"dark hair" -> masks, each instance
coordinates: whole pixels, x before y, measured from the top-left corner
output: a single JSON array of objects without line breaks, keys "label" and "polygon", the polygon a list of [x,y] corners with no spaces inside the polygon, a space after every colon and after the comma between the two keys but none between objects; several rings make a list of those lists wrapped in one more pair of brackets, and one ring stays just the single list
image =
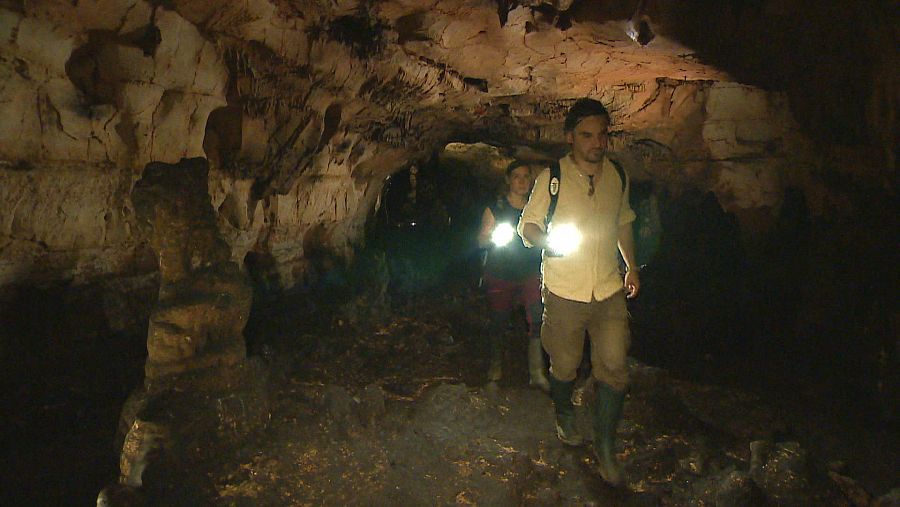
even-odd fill
[{"label": "dark hair", "polygon": [[564,132],[572,132],[579,122],[586,117],[595,116],[601,116],[605,118],[608,124],[611,123],[610,115],[601,102],[588,98],[584,98],[576,101],[569,109],[566,115],[564,125]]},{"label": "dark hair", "polygon": [[506,168],[505,173],[508,178],[514,170],[520,167],[525,167],[530,169],[529,164],[520,160],[514,159]]}]

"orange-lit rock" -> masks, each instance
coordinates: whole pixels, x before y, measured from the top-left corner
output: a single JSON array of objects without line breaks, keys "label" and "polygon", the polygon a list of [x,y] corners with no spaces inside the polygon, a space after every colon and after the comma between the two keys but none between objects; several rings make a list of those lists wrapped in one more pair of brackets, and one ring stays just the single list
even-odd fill
[{"label": "orange-lit rock", "polygon": [[[220,192],[213,197],[234,259],[240,266],[248,252],[274,257],[283,287],[293,286],[303,255],[300,237],[319,223],[334,231],[331,248],[341,253],[358,239],[361,224],[374,205],[385,176],[424,159],[462,135],[504,146],[507,151],[562,146],[561,117],[569,100],[588,95],[606,102],[614,113],[614,127],[625,135],[613,145],[634,174],[672,188],[714,189],[725,207],[741,216],[777,210],[786,184],[806,191],[815,214],[835,212],[821,201],[841,202],[843,190],[829,185],[818,174],[836,170],[887,183],[894,168],[895,112],[896,54],[874,17],[852,49],[871,57],[849,64],[846,48],[821,45],[822,61],[834,57],[872,78],[871,85],[854,86],[848,93],[870,90],[861,102],[825,103],[813,114],[809,103],[836,97],[814,83],[849,78],[824,74],[821,66],[798,68],[788,47],[750,46],[743,42],[771,25],[770,40],[794,44],[803,57],[832,23],[823,15],[803,16],[802,41],[780,32],[804,13],[797,5],[753,9],[729,2],[703,7],[658,1],[636,13],[636,2],[439,2],[387,1],[367,9],[357,2],[321,3],[298,0],[221,5],[202,1],[174,1],[165,9],[140,0],[112,0],[0,9],[0,64],[5,80],[0,92],[0,175],[12,188],[0,196],[3,252],[0,285],[27,279],[36,263],[45,277],[83,279],[138,270],[129,259],[142,240],[134,235],[128,193],[146,164],[206,156],[223,188],[242,186],[232,198]],[[99,226],[40,210],[33,220],[20,221],[22,205],[14,197],[27,187],[36,195],[52,194],[61,169],[115,182],[77,197],[86,208],[108,208],[116,234],[99,235]],[[862,118],[849,130],[870,132],[871,150],[857,149],[853,164],[835,163],[826,119]],[[644,47],[626,34],[631,19],[649,20],[655,38]],[[57,242],[46,230],[60,230],[84,240]],[[54,245],[50,255],[21,242]],[[845,5],[849,16],[873,16]],[[724,35],[735,37],[730,47],[719,43]],[[647,157],[647,144],[656,146],[657,154]],[[750,69],[760,70],[756,78],[744,79]]]}]

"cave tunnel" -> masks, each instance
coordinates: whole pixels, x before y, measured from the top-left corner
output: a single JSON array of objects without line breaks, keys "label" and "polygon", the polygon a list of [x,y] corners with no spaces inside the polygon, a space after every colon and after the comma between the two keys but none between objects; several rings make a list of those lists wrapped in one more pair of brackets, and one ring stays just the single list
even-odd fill
[{"label": "cave tunnel", "polygon": [[[0,4],[0,300],[0,377],[3,381],[3,505],[197,506],[202,505],[551,505],[900,506],[900,330],[897,184],[900,8],[891,1],[657,0],[243,2],[49,1]],[[595,284],[584,302],[554,288],[555,279],[583,284],[600,276],[552,248],[525,248],[519,233],[494,237],[501,224],[515,226],[524,203],[551,201],[553,163],[562,166],[558,217],[575,213],[567,185],[583,184],[594,210],[583,216],[624,216],[602,257],[614,287],[600,298]],[[562,304],[596,306],[619,300],[638,271],[640,291],[614,314],[627,328],[624,390],[602,379],[613,366],[592,364],[594,340],[573,341],[548,372],[549,344],[534,321],[562,322]],[[496,291],[527,256],[532,264],[513,305],[498,306]],[[608,117],[564,127],[566,116],[582,97],[602,103]],[[592,164],[576,134],[599,125],[605,144]],[[574,382],[553,377],[573,353]],[[615,247],[627,230],[635,249]],[[603,235],[586,229],[582,246]]]}]

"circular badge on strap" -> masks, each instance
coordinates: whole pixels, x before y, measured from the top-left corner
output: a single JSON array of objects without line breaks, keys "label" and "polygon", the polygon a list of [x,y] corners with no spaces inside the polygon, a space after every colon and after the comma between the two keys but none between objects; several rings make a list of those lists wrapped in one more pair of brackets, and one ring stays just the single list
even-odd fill
[{"label": "circular badge on strap", "polygon": [[555,177],[550,180],[549,187],[549,191],[552,196],[554,196],[558,194],[559,189],[559,185],[560,183],[558,178]]}]

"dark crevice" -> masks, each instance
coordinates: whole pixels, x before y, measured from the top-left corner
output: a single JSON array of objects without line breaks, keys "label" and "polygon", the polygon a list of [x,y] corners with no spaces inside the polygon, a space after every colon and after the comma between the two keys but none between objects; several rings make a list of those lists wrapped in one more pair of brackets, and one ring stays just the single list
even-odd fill
[{"label": "dark crevice", "polygon": [[342,109],[341,105],[336,103],[328,106],[325,112],[323,120],[323,128],[316,150],[317,151],[321,150],[331,139],[337,131],[341,121]]},{"label": "dark crevice", "polygon": [[144,56],[155,56],[156,50],[162,41],[162,37],[159,28],[151,24],[141,28],[123,37],[124,40],[129,41],[130,44],[140,48],[143,52]]},{"label": "dark crevice", "polygon": [[152,57],[161,41],[161,33],[157,27],[150,24],[127,34],[121,35],[111,31],[95,30],[88,32],[88,42],[75,49],[66,63],[66,73],[70,80],[86,97],[89,105],[115,104],[118,89],[121,85],[114,69],[108,67],[106,62],[101,60],[104,50],[112,46],[138,47],[146,57]]},{"label": "dark crevice", "polygon": [[207,157],[216,168],[228,170],[233,168],[240,152],[242,141],[242,112],[239,106],[226,106],[213,110],[208,116],[203,145],[204,151]]},{"label": "dark crevice", "polygon": [[380,21],[369,16],[367,12],[363,11],[356,14],[338,17],[331,21],[326,29],[329,37],[350,47],[355,56],[361,59],[367,58],[382,51],[385,45],[384,34],[385,27]]},{"label": "dark crevice", "polygon": [[472,87],[482,92],[486,93],[489,91],[488,84],[487,80],[476,78],[468,77],[464,77],[463,82]]},{"label": "dark crevice", "polygon": [[430,40],[424,28],[425,20],[427,12],[416,12],[398,18],[396,22],[396,30],[398,34],[398,38],[397,43],[402,45],[407,42],[414,41],[425,41]]}]

